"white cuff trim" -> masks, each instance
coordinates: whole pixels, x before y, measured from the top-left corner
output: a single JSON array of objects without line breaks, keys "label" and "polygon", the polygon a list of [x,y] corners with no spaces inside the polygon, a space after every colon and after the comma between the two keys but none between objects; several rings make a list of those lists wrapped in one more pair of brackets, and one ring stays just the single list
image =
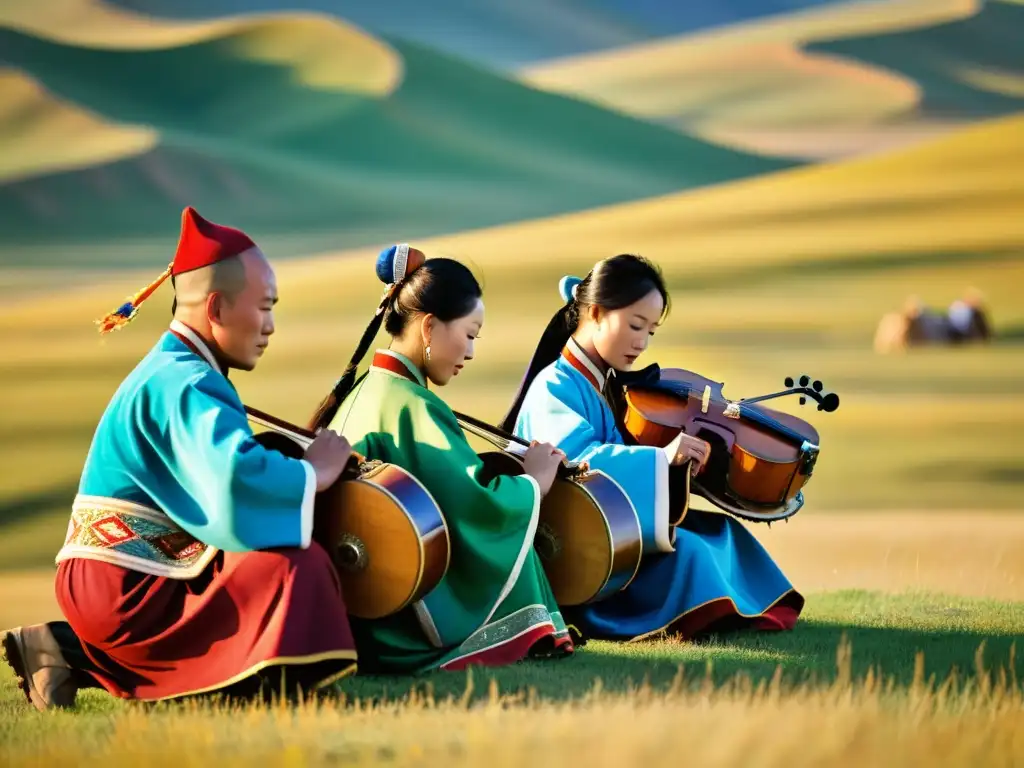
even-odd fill
[{"label": "white cuff trim", "polygon": [[316,473],[311,463],[305,460],[300,460],[305,472],[305,487],[301,507],[300,530],[300,548],[305,549],[311,545],[314,519],[314,510],[316,494]]},{"label": "white cuff trim", "polygon": [[669,519],[670,494],[669,489],[669,460],[665,451],[657,450],[654,456],[654,486],[655,490],[654,501],[655,542],[658,551],[663,552],[674,552],[674,530],[670,530]]}]

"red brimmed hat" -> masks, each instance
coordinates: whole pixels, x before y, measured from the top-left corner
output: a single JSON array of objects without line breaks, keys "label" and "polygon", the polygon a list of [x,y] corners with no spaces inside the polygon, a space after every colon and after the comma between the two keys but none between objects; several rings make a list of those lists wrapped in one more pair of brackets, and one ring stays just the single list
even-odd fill
[{"label": "red brimmed hat", "polygon": [[101,334],[120,329],[133,319],[142,303],[169,277],[205,267],[240,254],[254,247],[255,243],[241,230],[213,223],[205,219],[190,205],[183,211],[180,237],[173,260],[159,277],[129,300],[97,322]]}]

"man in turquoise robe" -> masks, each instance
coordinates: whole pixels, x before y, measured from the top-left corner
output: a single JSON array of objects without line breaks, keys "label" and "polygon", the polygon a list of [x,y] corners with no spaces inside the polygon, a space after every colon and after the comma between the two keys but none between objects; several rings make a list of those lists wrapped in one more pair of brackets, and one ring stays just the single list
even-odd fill
[{"label": "man in turquoise robe", "polygon": [[315,687],[354,669],[355,652],[337,576],[326,552],[311,541],[315,493],[335,482],[351,454],[347,442],[326,430],[299,461],[263,447],[255,441],[242,403],[227,375],[230,368],[253,369],[274,331],[272,309],[278,298],[274,274],[262,253],[242,231],[210,223],[187,207],[175,259],[157,281],[100,322],[102,332],[122,327],[167,276],[175,281],[175,305],[172,325],[118,388],[100,420],[85,463],[64,544],[57,556],[56,597],[67,621],[13,628],[3,634],[2,649],[28,699],[39,709],[72,704],[80,687],[101,687],[119,698],[151,701],[217,691],[250,695],[268,686]]}]

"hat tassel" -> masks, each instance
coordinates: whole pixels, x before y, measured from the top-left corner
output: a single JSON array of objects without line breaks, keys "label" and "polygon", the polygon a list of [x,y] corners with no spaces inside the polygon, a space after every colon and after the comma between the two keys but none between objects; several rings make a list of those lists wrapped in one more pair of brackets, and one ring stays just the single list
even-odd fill
[{"label": "hat tassel", "polygon": [[153,294],[171,274],[173,266],[172,262],[160,276],[143,289],[136,293],[134,297],[101,319],[96,321],[101,335],[121,328],[129,323],[135,316],[140,305]]}]

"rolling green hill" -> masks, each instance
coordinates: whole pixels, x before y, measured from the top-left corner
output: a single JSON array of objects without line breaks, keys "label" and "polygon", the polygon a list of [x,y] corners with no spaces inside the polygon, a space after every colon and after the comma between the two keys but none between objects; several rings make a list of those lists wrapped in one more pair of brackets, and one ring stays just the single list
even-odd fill
[{"label": "rolling green hill", "polygon": [[921,87],[922,97],[919,109],[924,114],[938,117],[965,118],[993,117],[1024,110],[1024,5],[1002,0],[988,0],[975,15],[920,28],[831,40],[819,40],[805,47],[807,51],[842,57],[898,72],[913,79]]},{"label": "rolling green hill", "polygon": [[112,162],[127,156],[136,156],[152,149],[160,137],[156,132],[145,127],[112,124],[73,104],[55,98],[40,87],[38,83],[17,70],[0,70],[0,144],[4,148],[0,158],[0,179],[14,179],[74,168],[85,168]]},{"label": "rolling green hill", "polygon": [[405,39],[496,68],[512,68],[531,62],[632,44],[644,40],[689,33],[746,19],[758,19],[809,7],[837,4],[843,0],[690,0],[674,3],[657,0],[516,0],[433,0],[427,3],[414,0],[178,0],[109,0],[112,6],[167,18],[208,18],[255,11],[308,10],[333,14],[351,21],[377,35]]},{"label": "rolling green hill", "polygon": [[[57,99],[82,107],[112,125],[145,126],[159,133],[157,145],[148,152],[87,168],[22,178],[0,186],[0,264],[7,266],[141,264],[165,251],[183,205],[193,204],[210,217],[251,229],[283,255],[478,227],[581,209],[734,179],[783,167],[785,163],[735,152],[569,98],[543,93],[410,43],[390,43],[402,62],[402,78],[389,93],[376,95],[309,79],[290,59],[270,60],[265,51],[302,49],[301,35],[311,33],[281,20],[262,20],[187,44],[129,50],[109,44],[71,44],[8,28],[0,31],[0,62],[24,71]],[[115,241],[133,243],[128,250],[111,247]]]},{"label": "rolling green hill", "polygon": [[1024,110],[1024,47],[1018,43],[1024,24],[1024,6],[1000,0],[894,0],[884,3],[845,3],[587,55],[534,64],[521,72],[524,82],[555,92],[573,95],[721,144],[762,155],[812,160],[829,160],[906,146],[984,119]]}]

